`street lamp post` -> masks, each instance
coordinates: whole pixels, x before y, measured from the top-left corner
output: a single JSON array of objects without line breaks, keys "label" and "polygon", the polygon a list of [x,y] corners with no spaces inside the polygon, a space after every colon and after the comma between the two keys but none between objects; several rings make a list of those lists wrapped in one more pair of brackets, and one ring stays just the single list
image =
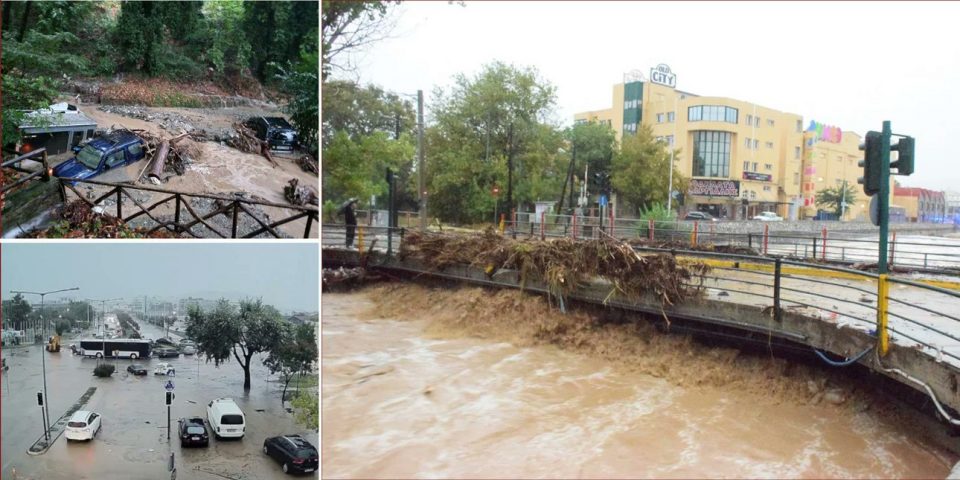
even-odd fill
[{"label": "street lamp post", "polygon": [[[47,388],[45,372],[45,356],[41,351],[43,384],[43,400],[44,414],[46,422],[44,426],[44,431],[45,439],[49,444],[49,399],[47,393]],[[43,316],[45,295],[51,294],[79,290],[78,286],[73,288],[63,289],[54,291],[44,292],[12,291],[10,293],[19,294],[31,294],[41,296],[41,307],[40,311],[42,334],[42,338],[46,338],[45,331],[46,321]]]}]

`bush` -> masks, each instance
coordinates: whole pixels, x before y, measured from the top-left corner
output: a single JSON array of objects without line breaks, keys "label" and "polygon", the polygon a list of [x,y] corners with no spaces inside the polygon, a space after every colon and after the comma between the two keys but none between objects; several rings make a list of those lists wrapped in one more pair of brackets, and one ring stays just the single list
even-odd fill
[{"label": "bush", "polygon": [[640,224],[637,230],[637,235],[642,238],[649,238],[649,221],[654,220],[654,240],[679,240],[684,241],[689,239],[684,235],[692,231],[692,225],[677,223],[674,212],[668,211],[665,206],[660,203],[656,203],[648,208],[642,208],[640,212]]},{"label": "bush", "polygon": [[115,370],[115,366],[111,364],[102,363],[96,367],[95,367],[94,371],[94,375],[98,377],[109,377],[113,374]]}]

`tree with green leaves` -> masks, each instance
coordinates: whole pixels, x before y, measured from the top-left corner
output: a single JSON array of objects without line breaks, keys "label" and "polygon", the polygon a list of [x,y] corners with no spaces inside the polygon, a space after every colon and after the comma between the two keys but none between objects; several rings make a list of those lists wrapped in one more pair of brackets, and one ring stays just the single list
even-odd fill
[{"label": "tree with green leaves", "polygon": [[392,28],[392,21],[387,12],[391,4],[398,4],[400,1],[344,1],[324,0],[322,4],[321,18],[322,32],[322,77],[325,81],[333,70],[349,70],[348,64],[343,58],[344,54],[363,48],[386,38]]},{"label": "tree with green leaves", "polygon": [[250,364],[253,355],[260,353],[269,353],[278,347],[281,338],[283,321],[281,315],[274,307],[264,304],[260,301],[241,300],[238,308],[222,298],[213,311],[208,313],[195,306],[189,308],[187,322],[187,336],[196,340],[197,344],[198,354],[205,354],[208,362],[212,360],[217,366],[228,361],[233,356],[244,370],[244,391],[251,389]]},{"label": "tree with green leaves", "polygon": [[[642,125],[634,135],[624,135],[620,151],[614,155],[611,173],[611,183],[619,198],[635,208],[650,208],[656,203],[666,203],[669,187],[670,152],[669,147],[665,142],[656,140],[649,125]],[[679,174],[678,168],[674,164],[673,185],[675,190],[686,191],[687,179]],[[678,149],[674,154],[675,159],[680,158]]]},{"label": "tree with green leaves", "polygon": [[[114,42],[119,46],[121,65],[128,70],[139,71],[151,76],[166,76],[170,78],[180,79],[199,76],[201,70],[195,56],[201,48],[198,44],[202,40],[194,37],[203,18],[202,10],[203,2],[198,1],[176,2],[144,1],[142,2],[124,1],[121,5],[120,13],[117,19]],[[175,44],[174,40],[194,49],[181,48]]]},{"label": "tree with green leaves", "polygon": [[[493,213],[495,201],[491,193],[494,186],[499,186],[504,196],[500,211],[508,212],[518,200],[528,200],[534,195],[516,188],[524,186],[517,178],[540,174],[543,168],[553,169],[562,141],[551,121],[556,99],[556,87],[540,77],[533,67],[522,68],[498,62],[483,66],[480,73],[471,77],[461,74],[455,77],[453,86],[449,90],[435,89],[431,110],[436,121],[426,134],[426,149],[430,154],[430,167],[427,172],[431,207],[442,219],[466,222],[478,221]],[[558,188],[562,182],[564,167],[560,166]]]},{"label": "tree with green leaves", "polygon": [[314,429],[319,428],[319,405],[318,392],[312,388],[298,393],[294,398],[292,404],[295,410],[295,420],[299,423],[309,428]]},{"label": "tree with green leaves", "polygon": [[[581,183],[585,180],[581,178],[585,165],[588,172],[603,172],[609,174],[613,155],[616,150],[616,133],[609,126],[596,122],[576,123],[564,133],[566,137],[571,151],[561,195],[560,207],[562,211],[576,205],[577,179]],[[590,192],[599,192],[599,187],[592,177],[587,179]]]},{"label": "tree with green leaves", "polygon": [[824,208],[841,218],[844,209],[843,204],[851,206],[857,201],[856,189],[855,185],[847,183],[848,184],[823,189],[817,192],[815,196],[815,203],[819,206]]},{"label": "tree with green leaves", "polygon": [[316,342],[316,336],[313,326],[309,324],[304,324],[293,326],[285,322],[281,329],[280,339],[277,346],[272,350],[263,364],[268,367],[271,374],[279,374],[283,383],[283,390],[281,396],[281,404],[283,406],[289,384],[293,377],[305,371],[311,370],[313,363],[318,360],[319,354]]},{"label": "tree with green leaves", "polygon": [[3,310],[4,324],[10,326],[16,330],[23,330],[32,311],[32,307],[22,294],[16,294],[13,299],[3,302]]}]

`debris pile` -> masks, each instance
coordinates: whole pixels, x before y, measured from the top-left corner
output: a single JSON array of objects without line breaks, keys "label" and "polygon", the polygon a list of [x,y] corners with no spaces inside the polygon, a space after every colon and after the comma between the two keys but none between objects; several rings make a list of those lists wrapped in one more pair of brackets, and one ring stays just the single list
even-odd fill
[{"label": "debris pile", "polygon": [[100,110],[106,112],[146,121],[157,123],[160,128],[172,132],[191,132],[206,133],[202,129],[198,129],[193,125],[182,115],[172,112],[149,112],[143,107],[123,105],[104,105],[97,108]]},{"label": "debris pile", "polygon": [[319,175],[319,167],[318,162],[313,156],[308,154],[305,154],[298,158],[297,163],[302,169],[303,171],[317,175]]},{"label": "debris pile", "polygon": [[704,244],[690,245],[689,243],[678,241],[663,241],[651,240],[640,238],[633,238],[628,241],[631,246],[647,247],[652,248],[700,251],[744,255],[760,255],[756,249],[749,247],[734,245],[724,245]]},{"label": "debris pile", "polygon": [[551,293],[561,301],[581,284],[595,277],[609,281],[615,287],[611,294],[618,293],[627,298],[636,298],[651,292],[659,297],[662,305],[671,305],[700,294],[701,284],[693,285],[691,280],[704,274],[709,268],[700,262],[679,264],[671,254],[640,255],[627,244],[610,238],[580,241],[564,238],[542,241],[537,239],[515,240],[500,235],[490,227],[484,233],[469,235],[449,235],[430,233],[410,232],[406,236],[401,249],[401,258],[416,258],[437,269],[459,264],[483,268],[490,277],[502,268],[519,271],[522,284],[532,278],[540,279],[548,285]]},{"label": "debris pile", "polygon": [[276,167],[279,166],[273,159],[270,153],[270,148],[268,143],[259,139],[255,132],[241,123],[234,123],[234,127],[236,135],[231,134],[226,140],[227,145],[244,152],[259,154],[263,156],[272,164]]},{"label": "debris pile", "polygon": [[76,200],[61,207],[56,215],[60,220],[43,230],[37,229],[31,230],[20,236],[24,238],[174,238],[170,233],[162,230],[150,233],[145,228],[132,228],[123,223],[120,219],[94,210],[89,204],[82,200]]},{"label": "debris pile", "polygon": [[287,201],[294,205],[305,205],[310,204],[315,205],[319,205],[319,199],[314,190],[307,186],[299,185],[299,180],[294,178],[289,181],[287,186],[284,187],[284,194]]},{"label": "debris pile", "polygon": [[366,280],[378,279],[379,276],[371,276],[363,267],[347,268],[340,267],[339,269],[322,269],[322,291],[329,291],[331,287],[347,287],[359,285]]}]

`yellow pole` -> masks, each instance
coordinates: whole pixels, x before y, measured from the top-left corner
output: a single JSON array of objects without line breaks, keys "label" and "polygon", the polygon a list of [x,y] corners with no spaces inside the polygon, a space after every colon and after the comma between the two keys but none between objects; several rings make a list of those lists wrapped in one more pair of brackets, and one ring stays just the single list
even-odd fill
[{"label": "yellow pole", "polygon": [[362,226],[357,225],[357,229],[358,249],[360,253],[360,255],[362,255],[364,251],[363,240],[363,230]]},{"label": "yellow pole", "polygon": [[877,328],[879,343],[879,354],[882,356],[886,355],[888,348],[888,334],[887,330],[888,310],[888,297],[889,285],[887,280],[888,274],[880,274],[878,282],[878,293]]}]

